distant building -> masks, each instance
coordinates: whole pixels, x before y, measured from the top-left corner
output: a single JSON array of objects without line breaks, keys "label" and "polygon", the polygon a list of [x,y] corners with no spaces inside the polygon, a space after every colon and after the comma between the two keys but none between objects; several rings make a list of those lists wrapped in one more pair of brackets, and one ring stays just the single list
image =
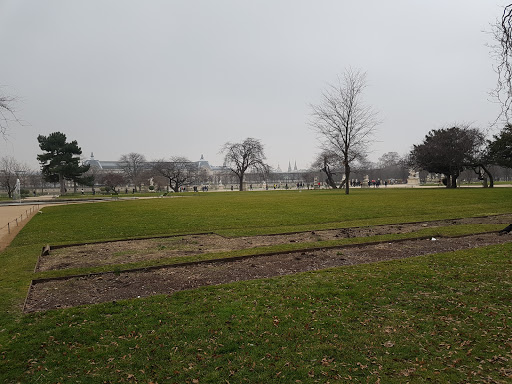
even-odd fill
[{"label": "distant building", "polygon": [[[262,175],[259,173],[247,173],[245,178],[246,182],[261,186],[268,185],[276,185],[282,189],[287,185],[291,188],[299,184],[312,183],[313,179],[311,170],[299,170],[295,160],[293,170],[290,161],[287,172],[283,172],[279,166],[275,169],[271,169],[270,173],[266,175]],[[198,172],[198,177],[195,184],[200,185],[225,186],[229,184],[238,185],[238,181],[236,177],[229,168],[224,165],[220,166],[212,165],[202,155],[198,161],[191,161],[191,163],[196,165]],[[90,165],[92,171],[120,173],[123,172],[123,162],[119,161],[109,161],[99,160],[95,158],[92,152],[91,157],[83,162],[86,165]],[[155,162],[145,162],[147,169],[151,169]]]},{"label": "distant building", "polygon": [[[94,154],[91,152],[91,157],[83,161],[83,165],[90,165],[92,169],[104,171],[117,172],[123,172],[123,161],[110,161],[98,160],[94,158]],[[206,172],[211,173],[225,168],[226,167],[211,166],[208,161],[204,159],[202,154],[200,160],[190,162],[196,164],[198,170],[206,169]],[[147,168],[151,168],[155,163],[153,162],[145,162]]]},{"label": "distant building", "polygon": [[86,165],[90,165],[91,169],[106,171],[117,172],[122,172],[122,168],[119,161],[100,161],[94,158],[94,154],[92,153],[91,153],[91,157],[83,162],[85,166]]}]

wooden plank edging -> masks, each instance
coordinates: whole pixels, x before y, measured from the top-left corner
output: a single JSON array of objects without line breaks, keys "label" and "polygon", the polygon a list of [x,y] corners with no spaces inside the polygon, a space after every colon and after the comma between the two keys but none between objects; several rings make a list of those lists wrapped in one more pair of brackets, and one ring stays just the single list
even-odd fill
[{"label": "wooden plank edging", "polygon": [[[325,250],[353,248],[363,246],[368,246],[386,243],[399,243],[409,241],[432,239],[432,236],[419,236],[421,237],[406,238],[402,239],[373,241],[369,242],[348,244],[309,248],[304,248],[293,250],[280,251],[267,253],[256,253],[258,254],[222,258],[170,264],[159,265],[115,271],[114,270],[84,274],[71,275],[36,279],[32,280],[31,285],[52,281],[67,280],[71,279],[92,277],[115,273],[120,273],[143,272],[168,268],[176,268],[180,267],[193,266],[210,263],[225,263],[259,257],[275,256],[277,255],[304,252],[315,252]],[[464,235],[450,236],[435,236],[438,238],[444,238],[451,239],[496,233],[500,231],[492,231],[488,232],[483,232]]]}]

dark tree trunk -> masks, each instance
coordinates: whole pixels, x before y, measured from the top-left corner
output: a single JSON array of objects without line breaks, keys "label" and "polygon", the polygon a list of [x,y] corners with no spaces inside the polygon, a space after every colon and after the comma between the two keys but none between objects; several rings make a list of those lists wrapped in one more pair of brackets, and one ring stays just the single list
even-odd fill
[{"label": "dark tree trunk", "polygon": [[451,188],[451,176],[450,174],[446,174],[446,188]]},{"label": "dark tree trunk", "polygon": [[482,176],[482,184],[483,188],[488,188],[489,184],[488,186],[488,180],[487,175],[483,175],[485,176]]},{"label": "dark tree trunk", "polygon": [[451,178],[451,188],[457,188],[457,179],[459,175],[457,174],[459,173],[452,173]]},{"label": "dark tree trunk", "polygon": [[345,194],[349,195],[349,190],[350,184],[348,181],[350,178],[350,166],[347,161],[346,163],[345,161]]},{"label": "dark tree trunk", "polygon": [[[482,165],[480,165],[480,166],[487,176],[488,176],[489,180],[489,187],[492,188],[494,187],[494,180],[492,175],[486,167]],[[487,187],[487,180],[484,185],[484,187]]]},{"label": "dark tree trunk", "polygon": [[322,170],[326,175],[327,179],[327,183],[331,188],[336,189],[337,189],[337,187],[333,179],[333,174],[328,167],[323,167]]},{"label": "dark tree trunk", "polygon": [[241,173],[239,177],[239,191],[243,191],[243,183],[244,173]]},{"label": "dark tree trunk", "polygon": [[60,189],[60,193],[61,195],[65,194],[65,181],[62,173],[59,173],[59,179]]}]

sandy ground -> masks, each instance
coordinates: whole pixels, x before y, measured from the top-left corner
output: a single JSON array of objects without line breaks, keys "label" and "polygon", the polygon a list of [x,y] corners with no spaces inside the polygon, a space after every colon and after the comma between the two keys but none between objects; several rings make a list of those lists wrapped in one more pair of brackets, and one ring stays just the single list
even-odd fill
[{"label": "sandy ground", "polygon": [[43,204],[25,204],[21,205],[8,205],[0,206],[0,252],[4,250],[11,242],[28,221],[43,207],[46,206]]}]

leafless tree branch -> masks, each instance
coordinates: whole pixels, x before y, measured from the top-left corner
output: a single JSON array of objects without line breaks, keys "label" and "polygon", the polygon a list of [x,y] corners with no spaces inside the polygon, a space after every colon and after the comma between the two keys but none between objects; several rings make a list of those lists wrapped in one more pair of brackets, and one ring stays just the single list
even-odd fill
[{"label": "leafless tree branch", "polygon": [[[311,106],[312,112],[311,128],[320,134],[322,149],[335,153],[342,159],[342,163],[345,169],[345,179],[349,180],[351,164],[355,161],[364,158],[367,151],[369,142],[377,126],[380,122],[377,117],[377,112],[370,106],[364,104],[362,98],[366,85],[366,74],[359,71],[347,69],[336,85],[328,85],[327,90],[323,92],[320,104]],[[345,183],[346,194],[349,194],[349,183]]]},{"label": "leafless tree branch", "polygon": [[264,161],[266,158],[264,151],[263,146],[259,140],[252,138],[248,138],[240,143],[233,143],[229,142],[225,143],[220,152],[225,154],[224,162],[239,179],[239,190],[243,191],[243,182],[246,171],[252,169],[262,173],[268,173],[269,167]]},{"label": "leafless tree branch", "polygon": [[496,43],[491,45],[492,53],[497,63],[495,69],[497,76],[497,82],[495,88],[491,91],[491,95],[501,107],[500,112],[494,123],[495,124],[502,120],[509,123],[512,104],[512,4],[508,4],[504,9],[501,18],[497,19],[492,28],[492,34]]},{"label": "leafless tree branch", "polygon": [[144,155],[137,153],[132,152],[132,153],[122,155],[119,160],[121,168],[125,174],[127,179],[131,181],[134,185],[139,187],[140,191],[144,172],[147,169],[146,164],[146,159]]},{"label": "leafless tree branch", "polygon": [[184,157],[172,157],[169,161],[165,160],[158,160],[154,162],[153,169],[160,175],[168,180],[170,188],[175,192],[179,192],[181,187],[190,183],[196,178],[198,171],[197,166],[188,159]]},{"label": "leafless tree branch", "polygon": [[0,135],[5,136],[7,133],[10,123],[15,122],[22,124],[16,116],[14,106],[16,100],[15,98],[2,95],[0,95]]}]

